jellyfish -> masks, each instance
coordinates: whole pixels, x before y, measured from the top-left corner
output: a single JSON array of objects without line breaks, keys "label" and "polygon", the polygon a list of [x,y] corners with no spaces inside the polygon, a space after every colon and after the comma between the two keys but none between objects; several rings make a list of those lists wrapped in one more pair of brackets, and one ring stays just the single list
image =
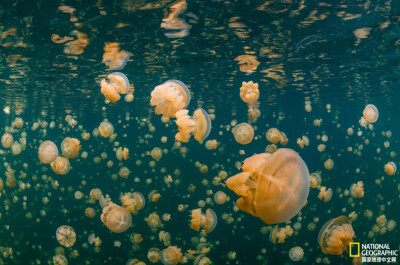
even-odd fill
[{"label": "jellyfish", "polygon": [[196,257],[193,262],[193,265],[208,265],[212,264],[211,260],[207,257],[204,255],[200,255]]},{"label": "jellyfish", "polygon": [[235,140],[240,144],[244,145],[249,143],[252,142],[254,135],[254,130],[252,126],[250,124],[246,123],[240,123],[232,129],[232,132],[234,135]]},{"label": "jellyfish", "polygon": [[310,178],[310,187],[313,188],[319,188],[321,184],[322,180],[321,177],[321,173],[322,172],[319,171],[311,173]]},{"label": "jellyfish", "polygon": [[102,122],[101,122],[98,128],[98,133],[99,131],[100,136],[106,138],[112,135],[114,131],[114,127],[109,121],[105,120]]},{"label": "jellyfish", "polygon": [[88,242],[89,244],[93,244],[97,247],[101,246],[102,242],[102,240],[93,233],[89,235],[88,238]]},{"label": "jellyfish", "polygon": [[128,178],[131,172],[127,167],[121,167],[119,172],[119,176],[122,178]]},{"label": "jellyfish", "polygon": [[240,89],[240,97],[244,103],[252,103],[256,102],[259,98],[259,94],[258,83],[254,83],[251,81],[249,82],[242,82],[242,86]]},{"label": "jellyfish", "polygon": [[363,117],[366,121],[370,123],[374,123],[378,120],[379,114],[378,110],[375,105],[371,104],[368,104],[365,108],[363,112]]},{"label": "jellyfish", "polygon": [[328,159],[324,162],[324,166],[327,170],[331,170],[334,166],[334,161],[332,159]]},{"label": "jellyfish", "polygon": [[223,204],[228,201],[229,201],[229,197],[222,191],[219,191],[214,194],[214,199],[215,203],[219,204]]},{"label": "jellyfish", "polygon": [[160,259],[161,261],[164,265],[174,265],[181,261],[183,257],[183,255],[181,251],[181,249],[176,246],[171,246],[161,251]]},{"label": "jellyfish", "polygon": [[109,68],[111,70],[120,70],[124,68],[129,59],[132,55],[131,53],[124,50],[120,50],[119,43],[115,42],[111,42],[113,43],[105,43],[104,50],[103,58],[102,62],[106,64]]},{"label": "jellyfish", "polygon": [[159,160],[162,158],[162,154],[163,154],[161,149],[157,147],[156,147],[152,149],[151,154],[152,158],[158,161]]},{"label": "jellyfish", "polygon": [[148,199],[153,202],[157,202],[161,197],[161,194],[156,190],[152,190],[148,195]]},{"label": "jellyfish", "polygon": [[299,261],[303,258],[304,254],[304,252],[302,248],[297,246],[292,248],[289,251],[289,258],[293,261]]},{"label": "jellyfish", "polygon": [[350,190],[350,195],[354,198],[360,198],[364,197],[364,190],[363,186],[364,186],[362,181],[358,181],[358,182],[351,185]]},{"label": "jellyfish", "polygon": [[318,196],[319,199],[324,201],[325,202],[329,202],[331,200],[332,196],[332,190],[331,188],[327,189],[325,186],[321,186],[319,195]]},{"label": "jellyfish", "polygon": [[271,128],[267,131],[266,136],[267,140],[272,143],[275,144],[279,143],[280,142],[282,137],[280,131],[276,128]]},{"label": "jellyfish", "polygon": [[397,169],[397,167],[395,163],[393,162],[389,162],[384,166],[384,170],[387,175],[391,176],[395,174]]},{"label": "jellyfish", "polygon": [[89,218],[94,218],[96,214],[96,212],[94,208],[89,207],[85,209],[85,216]]},{"label": "jellyfish", "polygon": [[192,118],[188,114],[188,109],[181,110],[176,113],[176,119],[177,117],[176,123],[178,126],[179,132],[175,136],[175,140],[182,142],[188,142],[191,136],[194,135],[194,137],[198,142],[205,140],[208,136],[211,130],[211,122],[209,116],[206,111],[199,107],[194,113]]},{"label": "jellyfish", "polygon": [[59,175],[65,175],[69,172],[70,168],[70,164],[68,159],[64,157],[58,157],[52,162],[50,163],[51,167],[54,172],[55,173]]},{"label": "jellyfish", "polygon": [[53,256],[53,265],[66,265],[68,264],[68,260],[67,259],[64,255],[60,254],[56,254],[58,255]]},{"label": "jellyfish", "polygon": [[217,224],[217,217],[215,212],[211,209],[207,209],[205,214],[202,214],[201,208],[199,208],[191,211],[191,228],[197,232],[201,229],[199,228],[204,228],[204,233],[208,233],[212,232],[215,228]]},{"label": "jellyfish", "polygon": [[58,157],[59,153],[58,149],[54,142],[50,141],[45,141],[40,144],[38,151],[39,160],[44,164],[49,164],[54,161]]},{"label": "jellyfish", "polygon": [[213,150],[217,148],[218,146],[218,141],[216,140],[208,140],[205,142],[205,146],[207,150]]},{"label": "jellyfish", "polygon": [[76,234],[73,228],[69,226],[63,225],[65,226],[60,226],[56,231],[56,238],[59,243],[63,246],[68,247],[70,247],[74,245],[76,241]]},{"label": "jellyfish", "polygon": [[19,117],[17,117],[13,123],[13,126],[16,128],[21,128],[23,125],[23,119]]},{"label": "jellyfish", "polygon": [[22,149],[21,144],[17,143],[19,142],[14,142],[11,147],[13,155],[17,155],[21,153]]},{"label": "jellyfish", "polygon": [[10,133],[6,133],[2,136],[1,140],[2,146],[5,148],[11,148],[12,145],[14,140],[13,141],[13,137]]},{"label": "jellyfish", "polygon": [[125,94],[128,92],[129,88],[129,81],[125,74],[118,72],[113,72],[107,76],[107,77],[109,81],[108,83],[105,78],[101,82],[101,92],[105,97],[106,99],[111,101],[113,103],[117,102],[120,98],[120,94]]},{"label": "jellyfish", "polygon": [[266,153],[258,154],[246,159],[242,167],[243,172],[231,177],[226,181],[227,187],[242,197],[237,200],[236,206],[241,210],[258,217],[268,224],[274,224],[284,222],[289,220],[297,214],[305,204],[308,196],[310,185],[310,181],[308,169],[305,163],[299,155],[293,149],[282,148],[271,154]]},{"label": "jellyfish", "polygon": [[61,145],[62,155],[67,158],[73,159],[76,158],[76,157],[81,149],[80,141],[78,139],[74,138],[67,137],[62,141]]},{"label": "jellyfish", "polygon": [[164,83],[154,88],[154,89],[151,93],[151,98],[150,105],[155,106],[155,113],[158,115],[162,114],[165,117],[174,117],[177,112],[185,108],[189,105],[190,99],[190,94],[188,89],[186,85],[182,82],[178,80],[169,80]]},{"label": "jellyfish", "polygon": [[355,234],[348,218],[344,216],[340,216],[330,220],[324,224],[319,233],[318,238],[318,242],[321,248],[322,252],[326,254],[337,255],[341,255],[347,249],[353,238]]},{"label": "jellyfish", "polygon": [[293,229],[289,226],[291,225],[286,225],[285,227],[279,228],[277,224],[271,231],[269,236],[270,240],[273,244],[280,243],[284,243],[285,239],[293,235]]},{"label": "jellyfish", "polygon": [[104,206],[101,216],[101,220],[107,227],[107,228],[113,232],[117,233],[121,233],[126,231],[129,227],[131,225],[132,219],[131,215],[128,210],[111,202]]},{"label": "jellyfish", "polygon": [[150,248],[148,251],[147,256],[148,260],[152,263],[156,263],[161,260],[160,259],[161,250],[157,248]]},{"label": "jellyfish", "polygon": [[94,190],[93,188],[90,192],[90,199],[93,203],[97,200],[101,200],[100,199],[102,195],[102,191],[100,189],[96,188]]},{"label": "jellyfish", "polygon": [[131,213],[133,213],[139,210],[143,209],[143,208],[145,205],[145,200],[143,195],[139,192],[134,192],[132,193],[128,192],[121,196],[121,198],[122,206],[126,209]]},{"label": "jellyfish", "polygon": [[120,161],[121,161],[129,159],[129,150],[130,149],[126,148],[119,147],[116,152],[116,158]]},{"label": "jellyfish", "polygon": [[159,216],[156,212],[152,212],[146,219],[145,217],[145,221],[146,221],[148,226],[150,227],[152,231],[156,231],[159,228],[164,226]]}]

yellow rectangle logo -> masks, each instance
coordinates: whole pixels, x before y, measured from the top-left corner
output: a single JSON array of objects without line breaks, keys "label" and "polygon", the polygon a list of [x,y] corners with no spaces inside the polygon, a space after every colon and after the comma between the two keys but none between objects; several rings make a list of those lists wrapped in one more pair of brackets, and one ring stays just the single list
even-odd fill
[{"label": "yellow rectangle logo", "polygon": [[[360,257],[360,243],[358,242],[351,242],[349,246],[349,256],[352,257]],[[353,246],[358,246],[357,247],[357,251],[352,251],[355,250],[355,247],[353,249]],[[357,253],[354,253],[355,252]]]}]

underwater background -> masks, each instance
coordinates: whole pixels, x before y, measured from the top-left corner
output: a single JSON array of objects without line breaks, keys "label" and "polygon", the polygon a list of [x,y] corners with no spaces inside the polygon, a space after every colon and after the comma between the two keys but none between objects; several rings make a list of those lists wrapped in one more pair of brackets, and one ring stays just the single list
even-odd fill
[{"label": "underwater background", "polygon": [[[341,255],[324,254],[318,243],[318,233],[327,221],[342,215],[349,217],[355,234],[354,242],[388,244],[392,250],[399,250],[399,173],[387,174],[384,167],[390,162],[398,163],[400,120],[400,1],[380,0],[314,1],[302,0],[238,1],[144,0],[105,1],[4,1],[0,2],[0,114],[1,134],[10,133],[23,149],[18,155],[11,149],[0,146],[2,190],[0,200],[0,264],[65,264],[52,260],[56,254],[64,255],[70,264],[137,264],[133,259],[152,265],[147,256],[149,249],[176,246],[184,253],[193,249],[195,258],[203,254],[214,264],[353,264],[347,250]],[[241,172],[240,168],[246,158],[283,147],[295,150],[305,162],[310,173],[319,172],[324,187],[332,189],[332,198],[326,202],[318,198],[320,187],[310,189],[305,207],[291,221],[278,226],[301,224],[283,243],[271,243],[270,234],[275,226],[238,209],[234,204],[239,197],[225,185],[226,179]],[[177,144],[175,138],[178,128],[173,117],[162,121],[150,104],[152,89],[170,79],[181,80],[190,90],[189,116],[199,107],[210,113],[212,128],[207,139],[219,142],[215,149],[206,148],[205,141],[190,139],[188,143]],[[102,206],[90,200],[90,191],[97,187],[115,203],[121,205],[120,195],[127,192],[141,192],[146,200],[144,207],[132,215],[132,226],[122,233],[113,233],[101,222]],[[71,170],[65,175],[57,174],[37,157],[41,141],[52,140],[59,148],[66,137],[77,138],[82,146],[77,158],[69,160]],[[122,97],[118,102],[107,102],[101,91],[101,80],[116,71],[127,75],[133,100]],[[218,219],[216,228],[206,235],[190,229],[191,211],[198,208],[214,210]],[[239,95],[242,82],[258,83],[259,98],[254,115]],[[232,128],[243,121],[252,125],[255,138],[244,146],[235,141]],[[56,240],[56,229],[64,225],[72,227],[76,234],[76,243],[70,247],[63,246]],[[269,128],[277,128],[288,136],[288,144],[274,146],[265,138]],[[380,110],[377,122],[367,124],[360,120],[368,103]],[[111,138],[96,136],[97,127],[106,119],[113,125],[115,135]],[[363,181],[365,195],[354,199],[349,193],[351,185]],[[155,211],[162,220],[162,227],[151,229],[145,219]],[[303,248],[304,256],[300,261],[291,261],[288,251],[295,246]],[[120,162],[116,157],[118,147],[129,148],[129,159]],[[217,191],[223,191],[230,200],[218,205],[213,198]],[[156,189],[162,197],[156,202],[149,201],[147,194]],[[102,240],[100,246],[91,245],[87,238],[93,233]],[[170,233],[170,245],[159,240],[159,231]],[[150,152],[157,147],[163,151],[161,159],[155,160]],[[123,57],[107,57],[110,45]],[[123,166],[131,171],[127,178],[120,177],[119,172]],[[85,211],[89,206],[96,211],[94,218],[86,217]],[[15,187],[6,183],[10,173],[17,180]],[[331,158],[335,165],[329,171],[324,163]],[[135,243],[134,234],[140,234],[144,241]],[[309,139],[308,146],[301,143],[303,135]],[[187,264],[194,264],[194,259],[186,258]],[[16,127],[19,117],[24,123]],[[322,143],[324,151],[317,150]]]}]

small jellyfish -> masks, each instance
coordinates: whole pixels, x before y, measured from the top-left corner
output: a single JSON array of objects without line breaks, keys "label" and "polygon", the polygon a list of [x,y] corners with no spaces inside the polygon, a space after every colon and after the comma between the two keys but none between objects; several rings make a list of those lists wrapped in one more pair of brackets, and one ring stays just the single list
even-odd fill
[{"label": "small jellyfish", "polygon": [[351,185],[350,189],[350,193],[351,197],[356,198],[360,198],[364,197],[364,190],[363,186],[364,186],[362,181],[358,181],[358,182]]},{"label": "small jellyfish", "polygon": [[58,157],[52,162],[50,163],[51,167],[54,172],[55,173],[59,175],[65,175],[69,172],[70,168],[70,164],[68,159],[64,157]]},{"label": "small jellyfish", "polygon": [[353,240],[352,240],[355,234],[348,218],[344,216],[340,216],[330,220],[324,224],[319,233],[318,238],[318,242],[321,248],[322,252],[326,254],[337,255],[341,255],[347,249],[349,245]]},{"label": "small jellyfish", "polygon": [[106,138],[112,135],[114,131],[114,127],[109,121],[105,120],[102,122],[101,122],[98,128],[98,132],[100,133],[100,136]]},{"label": "small jellyfish", "polygon": [[78,139],[74,138],[67,137],[62,141],[61,145],[62,155],[67,158],[73,159],[76,158],[76,157],[81,149],[80,141]]},{"label": "small jellyfish", "polygon": [[171,246],[161,251],[160,259],[161,261],[164,265],[174,265],[181,261],[183,257],[183,255],[180,248],[178,248],[175,246]]},{"label": "small jellyfish", "polygon": [[299,212],[305,204],[308,196],[310,185],[310,181],[308,169],[305,163],[302,159],[294,150],[283,148],[272,154],[264,153],[258,154],[246,159],[242,167],[243,172],[229,178],[226,182],[228,188],[232,190],[238,195],[242,196],[237,201],[236,206],[241,210],[258,217],[268,224],[274,224],[284,222],[289,220]]},{"label": "small jellyfish", "polygon": [[378,120],[379,114],[378,110],[375,105],[371,104],[368,104],[365,108],[363,112],[363,117],[366,121],[370,123],[374,123]]},{"label": "small jellyfish", "polygon": [[330,188],[327,189],[326,187],[322,186],[321,186],[319,195],[318,196],[319,199],[324,201],[325,202],[329,202],[331,200],[332,196],[333,192],[332,194],[332,189]]},{"label": "small jellyfish", "polygon": [[11,148],[12,145],[14,140],[13,141],[13,137],[10,133],[6,133],[2,136],[1,140],[2,146],[5,148]]},{"label": "small jellyfish", "polygon": [[124,50],[120,50],[119,43],[117,42],[108,42],[110,43],[105,43],[104,50],[103,58],[102,62],[106,64],[106,66],[108,66],[110,70],[120,70],[124,68],[129,59],[132,55],[131,53]]},{"label": "small jellyfish", "polygon": [[131,172],[127,167],[121,167],[119,171],[119,176],[122,178],[128,178]]},{"label": "small jellyfish", "polygon": [[218,141],[216,140],[208,140],[205,142],[205,146],[207,150],[213,150],[217,148],[218,146]]},{"label": "small jellyfish", "polygon": [[214,199],[215,203],[219,204],[223,204],[227,202],[228,200],[229,202],[229,198],[223,191],[219,191],[214,194]]},{"label": "small jellyfish", "polygon": [[164,226],[159,216],[156,212],[152,212],[146,219],[145,217],[145,221],[146,221],[148,226],[153,230],[151,231],[155,231],[159,228]]},{"label": "small jellyfish", "polygon": [[129,227],[131,225],[132,219],[131,215],[128,210],[111,202],[108,205],[103,208],[103,211],[101,215],[101,220],[107,227],[107,228],[113,232],[117,233],[121,233],[126,231]]},{"label": "small jellyfish", "polygon": [[284,227],[279,228],[277,224],[271,231],[269,237],[270,241],[274,244],[279,243],[284,243],[286,238],[287,238],[293,235],[293,229],[289,226],[291,225],[287,225]]},{"label": "small jellyfish", "polygon": [[163,154],[161,149],[158,147],[156,147],[152,149],[151,154],[152,158],[158,161],[159,160],[162,158],[162,154]]},{"label": "small jellyfish", "polygon": [[251,143],[254,137],[254,130],[252,126],[250,124],[246,123],[240,123],[232,129],[232,133],[234,134],[234,139],[235,137],[236,142],[243,145]]},{"label": "small jellyfish", "polygon": [[240,97],[244,103],[252,103],[256,102],[259,98],[259,91],[258,87],[259,87],[257,83],[253,83],[252,81],[248,82],[242,82],[242,85],[240,89]]},{"label": "small jellyfish", "polygon": [[14,142],[11,147],[13,155],[17,155],[21,153],[22,149],[21,144],[17,143],[19,142]]},{"label": "small jellyfish", "polygon": [[56,232],[56,238],[58,242],[62,245],[66,247],[70,247],[74,245],[76,241],[76,234],[73,228],[69,226],[64,225],[59,227]]},{"label": "small jellyfish", "polygon": [[303,258],[304,254],[304,252],[302,248],[297,246],[298,247],[294,247],[289,250],[289,258],[293,261],[299,261]]},{"label": "small jellyfish", "polygon": [[148,251],[147,256],[148,260],[152,263],[158,263],[156,262],[160,261],[161,250],[157,248],[150,248]]},{"label": "small jellyfish", "polygon": [[189,105],[190,99],[190,93],[186,85],[182,82],[178,80],[169,80],[164,83],[154,88],[154,89],[151,93],[151,98],[150,105],[155,106],[155,113],[158,115],[162,114],[165,117],[174,117],[177,112],[183,109]]},{"label": "small jellyfish", "polygon": [[267,131],[266,135],[266,139],[270,142],[274,144],[280,143],[282,136],[280,132],[277,128],[271,128]]},{"label": "small jellyfish", "polygon": [[148,195],[148,199],[153,202],[157,202],[161,197],[161,194],[156,190],[152,190]]},{"label": "small jellyfish", "polygon": [[319,188],[321,184],[322,181],[321,176],[321,172],[318,171],[316,172],[311,173],[310,178],[310,187],[313,188]]},{"label": "small jellyfish", "polygon": [[59,153],[58,149],[54,142],[50,141],[45,141],[41,143],[38,150],[38,154],[40,161],[44,164],[49,164],[54,161],[58,157]]},{"label": "small jellyfish", "polygon": [[119,147],[116,152],[116,158],[120,161],[121,161],[129,159],[129,150],[130,149],[126,148]]},{"label": "small jellyfish", "polygon": [[206,111],[199,107],[194,113],[192,118],[188,114],[188,109],[181,110],[176,113],[176,119],[177,117],[176,123],[178,126],[179,132],[175,136],[175,140],[182,142],[188,142],[191,136],[194,135],[194,137],[197,141],[201,141],[205,140],[208,136],[211,130],[211,121],[209,116]]},{"label": "small jellyfish", "polygon": [[68,264],[68,260],[67,259],[64,255],[60,254],[56,254],[58,255],[53,256],[53,265],[66,265]]},{"label": "small jellyfish", "polygon": [[211,260],[207,257],[204,255],[200,255],[196,257],[193,262],[193,265],[208,265],[212,264]]},{"label": "small jellyfish", "polygon": [[204,233],[208,233],[212,232],[215,228],[217,224],[217,217],[215,212],[211,209],[207,209],[205,214],[202,214],[201,208],[199,208],[191,211],[191,228],[196,231],[198,232],[201,228],[204,228]]},{"label": "small jellyfish", "polygon": [[143,209],[143,208],[145,205],[145,200],[143,195],[139,192],[134,192],[132,193],[128,192],[121,196],[121,198],[122,206],[126,209],[131,213],[133,213],[139,210]]},{"label": "small jellyfish", "polygon": [[106,99],[111,101],[113,103],[117,102],[120,98],[120,94],[125,94],[128,92],[129,86],[129,81],[125,74],[118,72],[110,73],[107,77],[109,81],[108,83],[105,78],[101,82],[101,92],[105,97]]},{"label": "small jellyfish", "polygon": [[395,174],[397,169],[397,167],[395,163],[393,162],[389,162],[384,166],[384,170],[387,175],[391,176]]}]

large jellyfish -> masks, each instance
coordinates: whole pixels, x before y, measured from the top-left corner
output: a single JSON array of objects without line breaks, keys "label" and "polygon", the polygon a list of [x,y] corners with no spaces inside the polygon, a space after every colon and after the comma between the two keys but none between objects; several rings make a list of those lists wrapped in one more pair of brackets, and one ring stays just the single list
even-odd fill
[{"label": "large jellyfish", "polygon": [[54,142],[50,141],[45,141],[41,143],[38,150],[38,154],[40,161],[44,164],[49,164],[55,160],[58,157],[59,153],[58,149]]},{"label": "large jellyfish", "polygon": [[76,241],[76,234],[73,228],[69,226],[63,225],[65,226],[61,226],[57,229],[56,234],[57,241],[62,245],[66,247],[70,247],[74,245]]},{"label": "large jellyfish", "polygon": [[319,233],[318,238],[318,242],[320,246],[323,253],[334,255],[341,255],[347,249],[355,234],[348,218],[344,216],[340,216],[330,220],[324,224]]},{"label": "large jellyfish", "polygon": [[207,138],[211,130],[211,121],[209,116],[205,110],[199,107],[194,113],[192,118],[188,114],[188,109],[181,110],[176,113],[176,119],[177,117],[176,123],[178,126],[179,132],[175,136],[175,140],[182,142],[188,142],[191,136],[194,135],[194,138],[198,141],[202,141]]},{"label": "large jellyfish", "polygon": [[52,169],[56,174],[61,175],[65,175],[69,172],[70,168],[70,164],[68,159],[64,157],[58,157],[50,164]]},{"label": "large jellyfish", "polygon": [[289,220],[299,212],[305,204],[308,196],[310,185],[309,172],[305,163],[302,159],[294,150],[283,148],[272,154],[265,153],[258,154],[246,159],[242,167],[243,172],[229,178],[226,183],[227,187],[242,197],[237,200],[237,207],[246,212],[258,217],[268,224],[274,224],[284,222]]},{"label": "large jellyfish", "polygon": [[177,112],[183,109],[189,105],[190,99],[190,94],[188,89],[186,85],[182,82],[178,80],[169,80],[164,83],[154,88],[154,89],[151,93],[151,98],[150,105],[155,106],[155,113],[158,115],[162,114],[165,117],[174,117]]},{"label": "large jellyfish", "polygon": [[103,210],[101,216],[101,220],[107,227],[107,228],[113,232],[117,233],[121,233],[126,231],[129,227],[131,225],[132,219],[130,212],[126,209],[111,202],[110,202],[105,205],[104,204]]}]

